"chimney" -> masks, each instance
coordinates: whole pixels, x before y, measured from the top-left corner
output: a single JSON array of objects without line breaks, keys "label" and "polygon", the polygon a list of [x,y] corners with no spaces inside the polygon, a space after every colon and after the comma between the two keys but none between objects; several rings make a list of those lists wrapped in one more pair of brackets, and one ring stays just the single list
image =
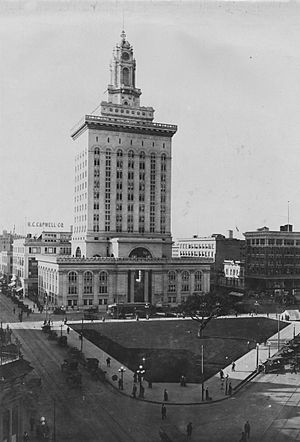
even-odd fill
[{"label": "chimney", "polygon": [[228,237],[229,239],[233,239],[233,230],[228,230]]},{"label": "chimney", "polygon": [[287,225],[280,226],[280,231],[283,232],[292,232],[293,230],[293,225],[289,224],[285,224]]}]

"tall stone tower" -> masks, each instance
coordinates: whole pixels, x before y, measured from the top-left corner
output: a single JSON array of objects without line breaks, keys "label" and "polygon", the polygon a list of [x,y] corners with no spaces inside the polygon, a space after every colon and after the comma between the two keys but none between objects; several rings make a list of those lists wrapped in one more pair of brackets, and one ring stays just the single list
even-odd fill
[{"label": "tall stone tower", "polygon": [[101,102],[101,116],[86,115],[83,122],[71,134],[76,145],[75,166],[74,223],[72,242],[72,255],[80,257],[150,258],[171,258],[171,148],[172,136],[177,132],[177,126],[153,122],[154,112],[153,107],[144,107],[140,105],[141,90],[136,87],[135,80],[136,64],[132,48],[123,30],[121,40],[114,50],[111,66],[111,79],[109,84],[107,101]]}]

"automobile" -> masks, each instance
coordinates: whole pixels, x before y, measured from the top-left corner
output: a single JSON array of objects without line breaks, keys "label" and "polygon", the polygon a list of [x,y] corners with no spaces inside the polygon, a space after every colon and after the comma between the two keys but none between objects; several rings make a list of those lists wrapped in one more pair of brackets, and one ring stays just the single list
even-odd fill
[{"label": "automobile", "polygon": [[53,312],[53,314],[66,314],[66,310],[62,307],[56,307]]}]

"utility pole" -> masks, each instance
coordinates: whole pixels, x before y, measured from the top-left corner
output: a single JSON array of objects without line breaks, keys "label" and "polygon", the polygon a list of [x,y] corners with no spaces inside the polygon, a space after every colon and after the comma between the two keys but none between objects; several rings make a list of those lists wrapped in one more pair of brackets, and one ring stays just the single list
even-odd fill
[{"label": "utility pole", "polygon": [[202,378],[201,389],[202,397],[202,401],[204,401],[204,347],[205,346],[201,345],[201,370]]}]

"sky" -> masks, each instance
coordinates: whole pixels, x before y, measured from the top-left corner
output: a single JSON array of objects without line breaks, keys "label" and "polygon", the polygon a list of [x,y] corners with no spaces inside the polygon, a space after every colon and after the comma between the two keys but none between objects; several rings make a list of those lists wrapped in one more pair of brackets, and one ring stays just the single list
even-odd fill
[{"label": "sky", "polygon": [[274,230],[287,223],[289,206],[289,219],[295,230],[300,231],[300,193],[298,165],[300,140],[300,2],[209,2],[167,1],[163,2],[97,1],[1,1],[0,5],[0,229],[23,231],[25,221],[63,222],[67,227],[73,223],[74,147],[69,130],[86,114],[90,114],[106,97],[105,91],[109,82],[109,65],[113,48],[119,42],[123,24],[129,41],[133,45],[137,66],[136,86],[142,89],[141,104],[155,108],[155,122],[178,124],[178,133],[173,137],[172,196],[172,231],[174,239],[195,235],[208,236],[214,233],[227,234],[230,228],[236,237],[243,238],[242,233],[266,226]]}]

